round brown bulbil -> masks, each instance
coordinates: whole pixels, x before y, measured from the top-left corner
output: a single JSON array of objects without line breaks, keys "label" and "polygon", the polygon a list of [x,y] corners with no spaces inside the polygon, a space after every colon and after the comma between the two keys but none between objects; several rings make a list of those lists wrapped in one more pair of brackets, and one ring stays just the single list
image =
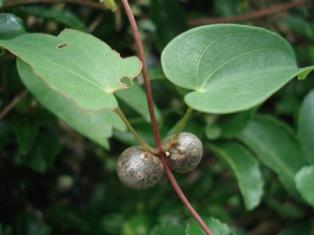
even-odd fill
[{"label": "round brown bulbil", "polygon": [[191,171],[196,168],[199,164],[202,158],[203,153],[203,149],[202,142],[194,134],[187,132],[183,132],[178,135],[177,140],[173,140],[173,137],[166,142],[165,146],[169,146],[169,149],[166,150],[166,154],[168,155],[169,163],[173,170],[179,173],[186,173]]},{"label": "round brown bulbil", "polygon": [[163,165],[160,158],[147,151],[144,151],[141,147],[137,146],[132,146],[134,147],[127,148],[120,156],[118,160],[117,166],[117,170],[118,176],[121,182],[125,185],[131,188],[139,190],[151,187],[157,183],[161,178],[163,174]]}]

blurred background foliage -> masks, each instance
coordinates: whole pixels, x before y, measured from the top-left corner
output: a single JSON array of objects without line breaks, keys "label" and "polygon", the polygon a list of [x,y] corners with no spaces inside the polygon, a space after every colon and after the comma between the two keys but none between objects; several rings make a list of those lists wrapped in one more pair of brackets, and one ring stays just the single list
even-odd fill
[{"label": "blurred background foliage", "polygon": [[[23,92],[20,101],[13,110],[0,120],[0,235],[67,235],[71,234],[92,235],[147,235],[184,234],[185,226],[191,217],[173,192],[166,179],[153,188],[139,192],[125,188],[117,179],[115,167],[117,158],[124,149],[135,142],[128,133],[115,131],[110,141],[110,150],[106,150],[80,135],[39,105],[31,95]],[[190,121],[187,129],[202,138],[206,150],[202,163],[196,170],[187,175],[177,175],[179,182],[195,207],[204,218],[214,217],[228,224],[238,235],[275,235],[313,234],[313,224],[314,212],[313,208],[289,195],[280,182],[277,175],[264,165],[260,165],[264,179],[264,195],[261,203],[255,210],[246,211],[235,179],[227,164],[210,149],[209,143],[218,139],[226,139],[235,136],[243,130],[254,113],[265,114],[275,116],[296,132],[300,107],[305,96],[314,86],[313,73],[307,80],[290,82],[265,103],[252,111],[220,116],[195,113]],[[143,38],[152,81],[154,99],[159,111],[159,122],[161,132],[164,136],[183,114],[186,108],[181,96],[187,91],[176,87],[164,78],[160,64],[160,52],[173,37],[200,23],[199,19],[234,22],[232,17],[275,6],[289,4],[288,1],[264,0],[258,1],[246,0],[138,0],[131,2],[133,10],[138,21]],[[118,1],[118,10],[114,12],[76,4],[57,3],[14,4],[18,0],[8,0],[3,2],[0,15],[0,38],[8,37],[23,32],[42,32],[56,35],[64,28],[69,27],[92,33],[107,43],[124,56],[133,55],[135,50],[127,21]],[[314,13],[313,4],[309,1],[299,1],[295,6],[263,17],[245,19],[238,23],[259,26],[278,32],[291,43],[296,53],[300,66],[314,64]],[[7,52],[1,51],[0,110],[4,109],[16,96],[25,90],[16,71],[14,57]],[[132,123],[143,137],[149,142],[153,142],[148,120],[121,100],[120,104]],[[144,104],[139,108],[146,109]]]}]

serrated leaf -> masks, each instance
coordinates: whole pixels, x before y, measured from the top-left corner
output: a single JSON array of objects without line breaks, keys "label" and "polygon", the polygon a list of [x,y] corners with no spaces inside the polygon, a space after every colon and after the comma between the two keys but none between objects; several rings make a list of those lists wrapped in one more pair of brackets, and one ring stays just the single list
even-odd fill
[{"label": "serrated leaf", "polygon": [[309,163],[314,164],[314,153],[313,149],[314,143],[314,90],[312,90],[305,98],[300,109],[298,124],[298,136],[302,146],[306,154],[306,157],[309,162]]},{"label": "serrated leaf", "polygon": [[[213,235],[234,235],[234,234],[227,225],[214,218],[210,218],[205,221],[206,223],[210,229]],[[188,224],[186,228],[186,235],[204,235],[204,234],[199,225],[194,221],[193,222]]]},{"label": "serrated leaf", "polygon": [[5,13],[0,13],[0,40],[2,39],[6,39],[11,38],[20,34],[24,33],[25,30],[23,24],[22,20],[13,14]]},{"label": "serrated leaf", "polygon": [[79,30],[86,31],[86,26],[85,26],[83,21],[78,18],[77,16],[67,9],[62,9],[41,7],[36,7],[30,6],[32,7],[21,7],[17,9],[17,11],[25,14],[30,15],[41,17],[47,19],[56,21],[61,23],[71,28]]},{"label": "serrated leaf", "polygon": [[129,87],[121,80],[126,79],[132,80],[138,75],[141,69],[141,63],[137,57],[121,58],[119,54],[111,49],[107,44],[89,34],[74,30],[66,29],[56,37],[50,35],[34,33],[22,35],[10,40],[0,40],[0,45],[10,51],[26,63],[30,65],[36,75],[42,79],[53,90],[72,100],[81,108],[95,111],[103,109],[114,109],[118,107],[117,101],[113,94],[114,92]]},{"label": "serrated leaf", "polygon": [[314,207],[314,180],[313,182],[314,176],[314,165],[310,165],[312,166],[306,166],[304,167],[297,173],[295,178],[296,182],[297,188],[301,194],[304,199],[313,207]]},{"label": "serrated leaf", "polygon": [[288,42],[277,34],[264,29],[255,27],[231,24],[220,24],[214,25],[198,27],[181,34],[169,43],[162,53],[162,66],[166,76],[170,81],[179,86],[188,89],[192,91],[185,96],[185,102],[191,107],[197,110],[210,113],[229,113],[248,109],[257,105],[264,101],[289,81],[296,76],[305,77],[314,67],[314,66],[298,69],[294,52]]},{"label": "serrated leaf", "polygon": [[278,174],[279,178],[289,193],[290,193],[297,198],[299,198],[294,179],[295,175],[303,166],[307,164],[305,157],[297,138],[294,132],[283,123],[273,118],[261,116],[258,116],[252,120],[240,135],[239,139],[245,143],[257,156],[261,161],[271,169]]},{"label": "serrated leaf", "polygon": [[217,154],[225,160],[231,168],[237,179],[240,190],[243,197],[246,209],[251,210],[258,206],[261,200],[263,193],[263,188],[264,182],[257,162],[251,152],[238,143],[234,141],[225,141],[221,142],[215,142],[210,145],[210,149],[211,149]]},{"label": "serrated leaf", "polygon": [[72,100],[60,95],[60,94],[51,89],[39,78],[34,74],[30,66],[18,59],[17,64],[18,71],[22,80],[25,85],[41,104],[70,126],[75,129],[83,135],[89,138],[105,148],[109,148],[108,139],[112,134],[112,129],[116,128],[121,130],[125,130],[125,126],[117,114],[110,110],[92,111],[86,110],[79,107]]}]

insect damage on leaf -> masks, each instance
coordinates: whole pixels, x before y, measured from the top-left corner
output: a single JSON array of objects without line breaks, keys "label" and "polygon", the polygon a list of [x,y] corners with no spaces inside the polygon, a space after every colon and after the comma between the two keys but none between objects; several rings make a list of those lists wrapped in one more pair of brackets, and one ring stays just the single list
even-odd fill
[{"label": "insect damage on leaf", "polygon": [[[119,106],[114,94],[116,91],[128,88],[132,83],[127,81],[135,78],[141,71],[142,65],[139,59],[135,56],[124,58],[105,43],[92,35],[75,30],[70,29],[66,29],[57,36],[45,34],[33,33],[25,34],[9,40],[0,40],[0,46],[4,47],[33,68],[35,74],[44,80],[47,85],[64,96],[70,98],[82,108],[90,110],[97,111],[104,109],[115,109]],[[55,48],[60,49],[66,48],[66,50],[55,50]]]}]

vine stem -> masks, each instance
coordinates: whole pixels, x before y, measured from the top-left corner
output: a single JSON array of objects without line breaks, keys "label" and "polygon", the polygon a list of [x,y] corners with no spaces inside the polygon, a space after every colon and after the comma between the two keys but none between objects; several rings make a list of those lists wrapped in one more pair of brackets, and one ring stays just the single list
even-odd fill
[{"label": "vine stem", "polygon": [[140,33],[134,16],[132,12],[131,8],[127,0],[122,0],[123,6],[131,27],[132,33],[135,43],[138,57],[139,57],[143,65],[143,70],[142,70],[145,88],[148,107],[151,120],[151,124],[154,138],[156,146],[158,150],[164,166],[167,177],[170,183],[177,195],[185,206],[189,211],[194,218],[199,224],[202,229],[206,235],[213,235],[212,233],[204,221],[192,206],[180,187],[175,178],[173,174],[162,146],[159,133],[154,111],[153,101],[151,87],[148,75],[148,71],[146,63],[145,55]]},{"label": "vine stem", "polygon": [[134,137],[138,142],[144,149],[149,151],[153,151],[153,148],[148,145],[141,137],[136,131],[130,123],[125,115],[122,110],[119,107],[114,110],[117,113],[121,119],[125,124],[128,130],[132,133]]}]

